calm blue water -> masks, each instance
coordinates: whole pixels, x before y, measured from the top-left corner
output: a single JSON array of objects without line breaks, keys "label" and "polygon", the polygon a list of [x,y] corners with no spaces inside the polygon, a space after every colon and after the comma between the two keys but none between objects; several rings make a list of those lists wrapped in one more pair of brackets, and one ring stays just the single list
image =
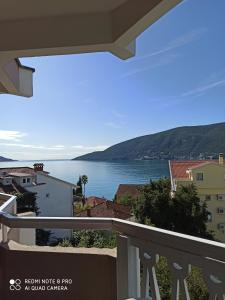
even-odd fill
[{"label": "calm blue water", "polygon": [[[76,161],[61,160],[63,161],[42,161],[44,164],[44,170],[48,171],[52,175],[75,184],[77,182],[79,175],[84,174],[88,176],[88,183],[86,187],[86,192],[87,196],[95,195],[96,196],[103,196],[109,199],[113,199],[118,186],[121,183],[147,183],[150,179],[154,180],[164,176],[169,176],[168,163],[167,161],[140,161],[118,162],[98,162]],[[20,161],[16,162],[1,162],[0,167],[27,166],[32,166],[36,161]]]}]

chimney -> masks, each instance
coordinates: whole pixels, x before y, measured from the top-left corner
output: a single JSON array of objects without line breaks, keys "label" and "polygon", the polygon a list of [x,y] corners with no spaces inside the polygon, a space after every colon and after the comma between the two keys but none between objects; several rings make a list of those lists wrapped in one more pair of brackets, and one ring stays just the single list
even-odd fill
[{"label": "chimney", "polygon": [[224,163],[224,157],[223,153],[220,153],[219,156],[219,165],[223,165]]},{"label": "chimney", "polygon": [[33,165],[34,169],[35,172],[39,171],[43,171],[44,164],[42,163],[36,163]]}]

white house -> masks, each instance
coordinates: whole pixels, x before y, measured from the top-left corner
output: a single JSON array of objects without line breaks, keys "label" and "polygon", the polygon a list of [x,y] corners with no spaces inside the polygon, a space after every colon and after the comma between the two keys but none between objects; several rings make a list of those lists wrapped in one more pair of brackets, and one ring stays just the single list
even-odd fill
[{"label": "white house", "polygon": [[[73,191],[75,190],[76,186],[73,184],[60,179],[49,175],[49,173],[43,170],[43,164],[34,164],[34,168],[26,167],[0,168],[0,190],[5,188],[8,190],[11,186],[11,189],[21,191],[21,187],[25,191],[33,192],[36,193],[37,205],[40,211],[40,216],[57,217],[73,217]],[[51,237],[61,238],[72,237],[72,230],[68,229],[51,229],[52,234]]]}]

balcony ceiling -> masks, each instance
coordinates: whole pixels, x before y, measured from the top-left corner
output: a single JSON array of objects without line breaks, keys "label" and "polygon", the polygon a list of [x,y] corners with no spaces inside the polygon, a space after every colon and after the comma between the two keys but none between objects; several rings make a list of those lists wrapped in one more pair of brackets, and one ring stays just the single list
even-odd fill
[{"label": "balcony ceiling", "polygon": [[[30,18],[38,18],[43,17],[65,15],[76,14],[99,13],[109,12],[117,8],[126,2],[128,0],[65,0],[67,1],[59,0],[46,0],[42,1],[34,0],[19,0],[19,6],[18,4],[18,0],[1,0],[0,20],[8,20]],[[12,8],[16,7],[16,9]]]},{"label": "balcony ceiling", "polygon": [[0,93],[7,93],[24,96],[32,96],[32,78],[33,70],[21,65],[18,58],[23,57],[54,55],[108,51],[122,59],[126,59],[135,55],[135,41],[136,37],[182,0],[75,0],[68,0],[64,1],[60,0],[0,0]]}]

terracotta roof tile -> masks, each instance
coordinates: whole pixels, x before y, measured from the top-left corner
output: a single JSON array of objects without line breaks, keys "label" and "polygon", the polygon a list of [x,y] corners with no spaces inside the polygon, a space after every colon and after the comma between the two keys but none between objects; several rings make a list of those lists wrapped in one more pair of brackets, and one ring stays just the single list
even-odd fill
[{"label": "terracotta roof tile", "polygon": [[[0,168],[0,175],[1,173],[1,172],[12,173],[23,173],[32,175],[36,175],[36,173],[33,168],[29,167],[11,167],[7,168]],[[43,172],[48,174],[48,172],[44,171]]]},{"label": "terracotta roof tile", "polygon": [[120,184],[116,193],[116,198],[118,199],[122,197],[129,196],[134,197],[132,198],[137,198],[140,194],[139,188],[143,185],[140,184]]},{"label": "terracotta roof tile", "polygon": [[132,215],[131,209],[129,206],[120,204],[117,204],[111,201],[107,200],[106,201],[91,208],[81,212],[75,216],[78,217],[105,217],[114,218],[112,217],[123,219],[129,219]]},{"label": "terracotta roof tile", "polygon": [[91,197],[88,197],[85,203],[88,205],[92,206],[92,207],[103,203],[107,200],[106,199],[94,196],[89,196]]},{"label": "terracotta roof tile", "polygon": [[174,160],[175,161],[170,161],[170,168],[171,174],[173,179],[177,178],[181,178],[185,179],[186,177],[188,180],[188,175],[186,171],[189,169],[195,168],[206,164],[213,163],[215,164],[219,162],[215,161],[209,160],[184,160],[180,161]]}]

